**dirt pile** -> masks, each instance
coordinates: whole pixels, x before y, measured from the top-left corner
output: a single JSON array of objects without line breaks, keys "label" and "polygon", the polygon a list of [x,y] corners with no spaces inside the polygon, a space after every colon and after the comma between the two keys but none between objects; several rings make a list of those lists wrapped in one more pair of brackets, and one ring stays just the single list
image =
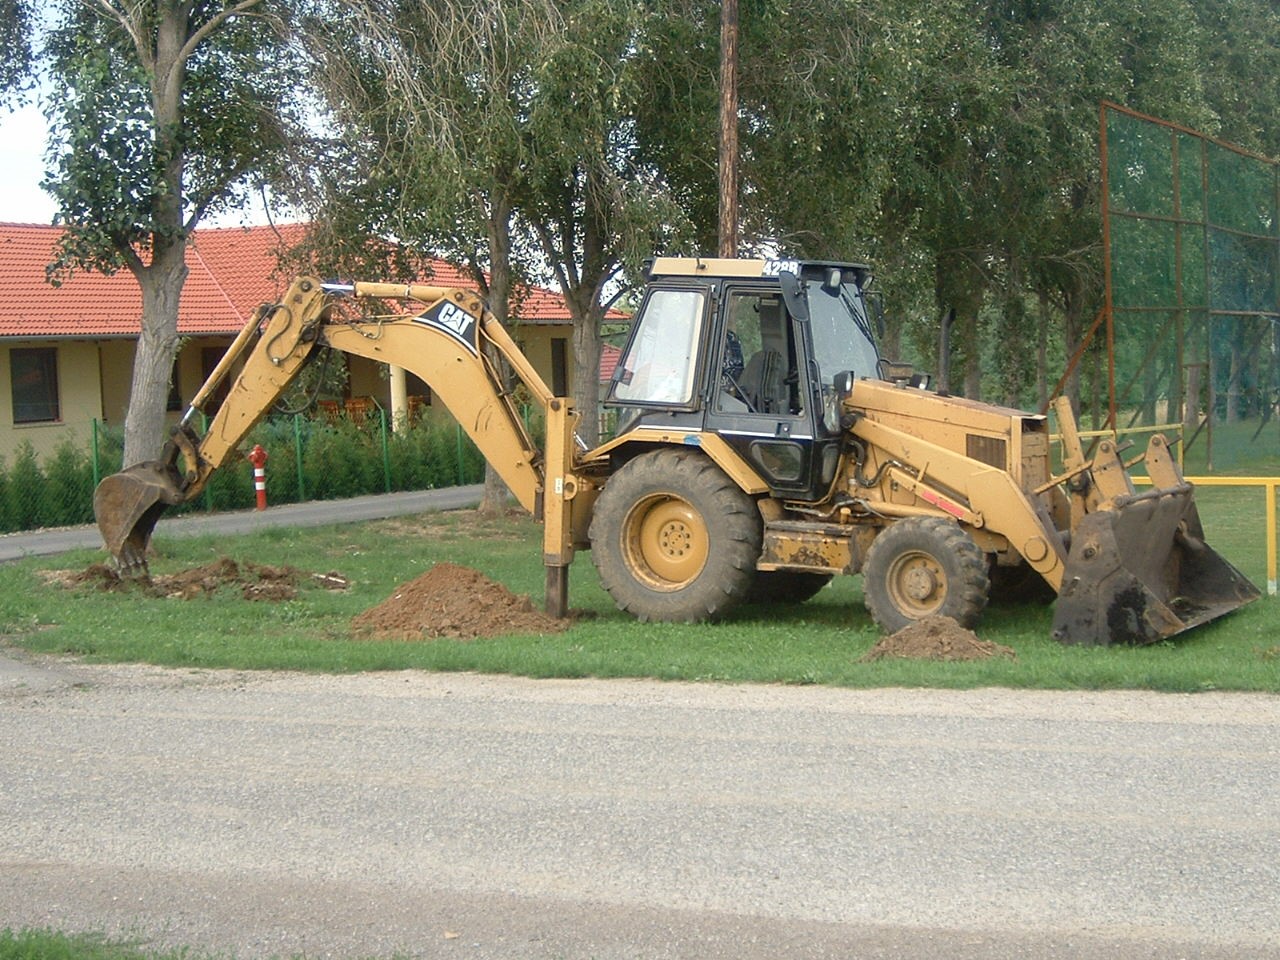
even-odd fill
[{"label": "dirt pile", "polygon": [[49,571],[44,574],[46,581],[65,587],[88,586],[105,591],[119,592],[135,590],[154,596],[188,600],[208,595],[225,586],[239,588],[245,600],[278,602],[297,598],[300,583],[311,581],[328,589],[345,589],[349,584],[346,578],[336,573],[308,574],[291,566],[272,566],[248,562],[238,563],[226,556],[209,563],[172,574],[122,579],[118,573],[106,564],[93,564],[81,571]]},{"label": "dirt pile", "polygon": [[940,661],[959,661],[985,659],[999,656],[1016,660],[1016,652],[1010,648],[990,641],[984,641],[949,617],[933,616],[920,620],[880,640],[862,657],[860,663],[890,658],[922,659]]},{"label": "dirt pile", "polygon": [[475,570],[449,563],[438,563],[418,578],[400,585],[389,598],[352,619],[353,634],[358,638],[412,640],[440,638],[474,639],[513,634],[543,634],[563,631],[568,624],[535,609],[528,598],[519,596]]}]

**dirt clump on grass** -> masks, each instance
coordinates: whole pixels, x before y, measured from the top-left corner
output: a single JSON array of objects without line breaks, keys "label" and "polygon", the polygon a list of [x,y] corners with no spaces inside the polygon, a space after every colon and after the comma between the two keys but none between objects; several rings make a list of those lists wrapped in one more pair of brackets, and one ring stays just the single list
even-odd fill
[{"label": "dirt clump on grass", "polygon": [[205,564],[170,574],[123,577],[108,564],[95,563],[80,571],[48,571],[43,574],[46,581],[64,587],[87,586],[107,592],[137,591],[150,596],[189,600],[209,595],[223,587],[238,588],[245,600],[275,602],[296,599],[301,583],[314,582],[327,589],[345,589],[350,583],[338,573],[310,574],[288,565],[277,566],[237,561],[225,556]]},{"label": "dirt clump on grass", "polygon": [[866,662],[892,658],[932,660],[937,661],[964,661],[1002,657],[1017,659],[1016,652],[1011,648],[989,641],[984,641],[949,617],[931,616],[911,624],[898,631],[879,640],[859,661]]},{"label": "dirt clump on grass", "polygon": [[449,563],[438,563],[424,574],[397,587],[390,597],[353,618],[352,631],[357,638],[383,640],[418,640],[444,638],[474,639],[516,634],[544,634],[563,631],[569,622],[557,619],[535,609],[529,598],[516,595],[503,586],[473,569]]}]

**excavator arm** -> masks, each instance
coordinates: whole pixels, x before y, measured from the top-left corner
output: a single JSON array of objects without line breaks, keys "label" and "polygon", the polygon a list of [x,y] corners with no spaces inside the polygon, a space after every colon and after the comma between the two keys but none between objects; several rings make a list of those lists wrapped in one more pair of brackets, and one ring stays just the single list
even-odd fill
[{"label": "excavator arm", "polygon": [[[146,551],[156,523],[167,507],[193,499],[202,491],[211,474],[234,457],[246,436],[288,389],[306,364],[324,347],[405,368],[429,385],[525,508],[548,519],[544,554],[549,568],[567,568],[572,555],[570,520],[564,499],[575,491],[573,429],[575,422],[568,400],[556,398],[477,294],[455,288],[381,283],[325,284],[305,276],[294,281],[281,301],[261,307],[244,327],[173,430],[159,459],[136,464],[102,481],[95,492],[94,511],[105,544],[123,574],[146,573]],[[494,351],[508,363],[532,400],[547,415],[549,456],[535,446],[491,356]],[[222,384],[229,381],[227,393],[202,436],[196,430],[197,416]],[[543,498],[550,479],[554,483],[557,499]],[[564,588],[549,572],[548,587]]]}]

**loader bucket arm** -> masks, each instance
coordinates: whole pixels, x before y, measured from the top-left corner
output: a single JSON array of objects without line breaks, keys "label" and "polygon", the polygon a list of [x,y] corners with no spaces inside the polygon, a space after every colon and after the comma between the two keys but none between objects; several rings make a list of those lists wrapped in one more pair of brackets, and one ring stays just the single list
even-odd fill
[{"label": "loader bucket arm", "polygon": [[[146,573],[146,551],[156,523],[167,507],[185,502],[201,493],[211,473],[226,463],[235,453],[241,441],[288,388],[313,352],[327,300],[321,285],[308,277],[295,281],[280,302],[258,308],[199,391],[172,432],[159,460],[138,463],[102,480],[94,492],[94,513],[105,545],[123,575],[141,575]],[[220,385],[228,380],[237,361],[243,359],[243,365],[230,384],[227,396],[202,438],[195,433],[194,420]]]}]

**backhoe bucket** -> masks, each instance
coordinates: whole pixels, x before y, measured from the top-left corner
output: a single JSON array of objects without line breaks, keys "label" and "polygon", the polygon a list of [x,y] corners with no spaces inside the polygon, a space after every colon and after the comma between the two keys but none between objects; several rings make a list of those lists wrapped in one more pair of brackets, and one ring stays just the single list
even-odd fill
[{"label": "backhoe bucket", "polygon": [[161,461],[145,461],[103,479],[96,488],[94,495],[94,512],[101,535],[121,574],[125,576],[140,576],[147,574],[146,551],[156,523],[167,507],[183,500],[178,474],[171,466]]},{"label": "backhoe bucket", "polygon": [[1052,635],[1061,642],[1081,645],[1148,644],[1168,638],[1230,612],[1260,596],[1258,588],[1205,543],[1191,484],[1181,483],[1173,487],[1115,499],[1112,505],[1084,516],[1073,533],[1062,585],[1056,605]]}]

